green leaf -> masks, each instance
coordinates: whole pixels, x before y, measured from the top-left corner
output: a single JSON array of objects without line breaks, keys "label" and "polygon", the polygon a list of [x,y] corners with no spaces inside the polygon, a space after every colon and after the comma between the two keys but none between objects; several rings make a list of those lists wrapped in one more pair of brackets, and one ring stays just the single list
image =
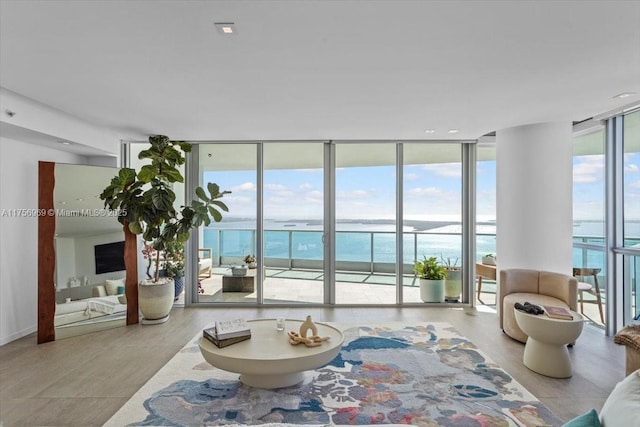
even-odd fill
[{"label": "green leaf", "polygon": [[132,233],[137,234],[141,234],[143,230],[141,224],[138,222],[133,221],[135,222],[129,222],[129,229]]},{"label": "green leaf", "polygon": [[144,165],[140,170],[138,174],[138,179],[144,183],[148,183],[152,181],[156,176],[156,169],[151,165]]},{"label": "green leaf", "polygon": [[166,166],[163,170],[164,175],[166,176],[169,182],[180,182],[180,183],[184,182],[184,179],[180,172],[175,168],[171,166]]},{"label": "green leaf", "polygon": [[209,213],[213,218],[215,222],[219,222],[222,220],[222,216],[221,213],[214,208],[210,206],[209,209]]},{"label": "green leaf", "polygon": [[217,206],[226,212],[228,212],[228,208],[226,204],[220,201],[215,200],[210,203]]},{"label": "green leaf", "polygon": [[203,188],[201,187],[197,187],[195,191],[196,195],[201,199],[204,201],[208,201],[208,197],[207,197],[205,192]]},{"label": "green leaf", "polygon": [[219,186],[215,183],[211,183],[211,182],[207,184],[207,188],[212,197],[213,198],[218,195],[220,194],[220,190]]}]

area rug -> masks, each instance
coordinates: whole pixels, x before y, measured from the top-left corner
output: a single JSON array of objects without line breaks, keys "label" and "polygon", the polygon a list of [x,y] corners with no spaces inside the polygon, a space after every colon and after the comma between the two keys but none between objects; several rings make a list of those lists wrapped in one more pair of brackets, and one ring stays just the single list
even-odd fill
[{"label": "area rug", "polygon": [[248,387],[238,381],[238,375],[214,368],[204,361],[198,346],[199,333],[144,386],[107,422],[106,426],[182,426],[256,424],[283,425],[327,425],[408,424],[428,426],[559,426],[563,422],[509,375],[447,323],[428,323],[410,326],[386,323],[368,326],[338,325],[345,335],[344,345],[336,358],[326,366],[306,373],[303,383],[291,387],[269,390]]}]

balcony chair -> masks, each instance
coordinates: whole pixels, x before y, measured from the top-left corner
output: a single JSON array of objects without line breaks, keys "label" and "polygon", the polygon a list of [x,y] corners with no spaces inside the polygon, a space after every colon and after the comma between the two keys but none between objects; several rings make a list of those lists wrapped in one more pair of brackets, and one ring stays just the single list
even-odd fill
[{"label": "balcony chair", "polygon": [[[573,276],[579,278],[583,279],[589,276],[593,276],[593,285],[585,281],[578,281],[578,300],[580,304],[580,310],[583,315],[584,313],[584,303],[593,303],[598,304],[599,312],[601,321],[604,325],[604,317],[599,284],[597,276],[601,269],[599,268],[573,268]],[[584,292],[594,295],[597,299],[595,301],[591,300],[584,300]]]},{"label": "balcony chair", "polygon": [[577,307],[577,278],[559,273],[545,271],[522,269],[504,269],[499,271],[499,298],[498,303],[500,327],[507,335],[516,340],[525,343],[528,337],[520,328],[515,320],[514,307],[516,302],[522,303],[529,302],[533,304],[563,307],[575,311]]}]

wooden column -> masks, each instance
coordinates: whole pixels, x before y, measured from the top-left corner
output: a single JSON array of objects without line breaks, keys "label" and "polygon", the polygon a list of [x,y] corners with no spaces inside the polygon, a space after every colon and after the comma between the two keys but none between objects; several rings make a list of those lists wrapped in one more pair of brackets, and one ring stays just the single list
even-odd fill
[{"label": "wooden column", "polygon": [[38,167],[39,174],[38,201],[38,322],[38,329],[37,340],[38,344],[55,341],[55,331],[54,324],[56,291],[54,278],[55,270],[55,251],[54,244],[56,223],[54,205],[55,163],[40,161]]},{"label": "wooden column", "polygon": [[137,244],[137,236],[129,230],[128,222],[125,222],[124,229],[125,238],[124,259],[126,271],[125,288],[125,292],[127,303],[127,317],[126,324],[131,325],[139,323],[138,300],[138,295]]}]

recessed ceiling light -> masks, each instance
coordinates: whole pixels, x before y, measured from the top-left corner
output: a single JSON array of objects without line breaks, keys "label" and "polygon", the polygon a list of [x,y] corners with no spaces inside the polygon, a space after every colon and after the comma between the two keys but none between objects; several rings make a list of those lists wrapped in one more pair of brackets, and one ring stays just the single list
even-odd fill
[{"label": "recessed ceiling light", "polygon": [[629,97],[635,94],[634,92],[624,92],[614,96],[613,98],[616,99],[621,99]]},{"label": "recessed ceiling light", "polygon": [[424,132],[428,134],[430,134],[435,133],[435,129],[426,129]]},{"label": "recessed ceiling light", "polygon": [[58,143],[65,145],[71,145],[71,142],[62,140],[59,140]]},{"label": "recessed ceiling light", "polygon": [[216,23],[214,24],[220,33],[227,35],[235,34],[236,33],[235,24],[233,23]]},{"label": "recessed ceiling light", "polygon": [[457,129],[451,129],[447,132],[450,134],[454,134],[459,132],[459,130]]}]

